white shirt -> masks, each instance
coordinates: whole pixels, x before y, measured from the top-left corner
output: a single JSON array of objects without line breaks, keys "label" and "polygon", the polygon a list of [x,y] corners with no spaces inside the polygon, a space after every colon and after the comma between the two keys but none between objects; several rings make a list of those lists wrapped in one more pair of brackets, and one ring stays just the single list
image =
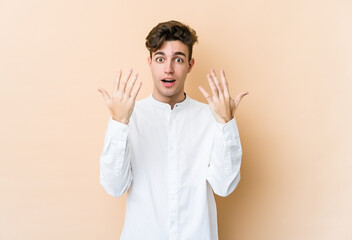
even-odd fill
[{"label": "white shirt", "polygon": [[100,182],[106,192],[113,196],[120,196],[127,191],[127,196],[125,222],[120,240],[218,240],[216,205],[213,192],[221,196],[227,196],[234,190],[240,179],[240,170],[242,151],[237,125],[234,119],[225,124],[217,123],[208,105],[196,101],[188,97],[183,102],[175,104],[173,111],[169,104],[159,102],[151,96],[143,100],[137,102],[128,125],[115,121],[110,117],[106,134],[104,146],[100,161]]}]

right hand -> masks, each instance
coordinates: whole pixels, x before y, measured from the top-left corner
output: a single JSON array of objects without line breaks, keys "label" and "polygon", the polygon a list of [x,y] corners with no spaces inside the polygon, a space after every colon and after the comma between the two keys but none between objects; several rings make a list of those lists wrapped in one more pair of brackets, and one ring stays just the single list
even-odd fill
[{"label": "right hand", "polygon": [[122,71],[120,69],[117,76],[115,82],[112,94],[112,97],[110,97],[107,91],[102,88],[97,89],[102,95],[109,110],[112,118],[113,119],[122,123],[128,124],[130,117],[132,114],[135,103],[136,98],[143,82],[139,81],[135,86],[135,83],[139,75],[134,73],[131,79],[132,72],[132,68],[121,82]]}]

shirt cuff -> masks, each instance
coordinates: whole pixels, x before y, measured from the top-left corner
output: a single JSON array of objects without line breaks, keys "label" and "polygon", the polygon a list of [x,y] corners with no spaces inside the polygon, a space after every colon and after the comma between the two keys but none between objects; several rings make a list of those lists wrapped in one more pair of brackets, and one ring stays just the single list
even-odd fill
[{"label": "shirt cuff", "polygon": [[226,134],[227,133],[231,133],[230,135],[234,136],[235,137],[239,137],[239,133],[237,125],[235,118],[231,119],[231,120],[224,124],[217,122],[216,121],[217,127],[221,132]]},{"label": "shirt cuff", "polygon": [[128,131],[128,125],[117,121],[112,119],[112,118],[110,115],[108,126],[108,131],[110,136],[115,140],[125,140],[127,139]]}]

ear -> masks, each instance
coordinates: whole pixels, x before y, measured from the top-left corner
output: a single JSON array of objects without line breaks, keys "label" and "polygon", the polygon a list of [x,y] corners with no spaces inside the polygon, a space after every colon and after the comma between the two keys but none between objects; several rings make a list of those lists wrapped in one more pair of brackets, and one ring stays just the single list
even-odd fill
[{"label": "ear", "polygon": [[194,58],[192,58],[189,63],[189,68],[188,73],[190,73],[195,63],[195,62]]},{"label": "ear", "polygon": [[148,56],[148,64],[151,65],[152,61],[153,60],[149,57],[151,56]]}]

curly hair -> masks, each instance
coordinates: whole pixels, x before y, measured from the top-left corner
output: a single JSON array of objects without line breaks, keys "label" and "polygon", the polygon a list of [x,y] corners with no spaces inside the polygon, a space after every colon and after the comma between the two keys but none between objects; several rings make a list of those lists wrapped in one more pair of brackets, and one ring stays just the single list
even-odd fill
[{"label": "curly hair", "polygon": [[194,43],[196,43],[198,38],[195,30],[184,24],[174,20],[169,21],[160,23],[151,30],[146,38],[146,42],[145,44],[150,53],[150,57],[152,57],[152,53],[157,51],[162,46],[165,41],[169,41],[178,40],[187,45],[189,52],[189,62],[192,57],[192,52]]}]

